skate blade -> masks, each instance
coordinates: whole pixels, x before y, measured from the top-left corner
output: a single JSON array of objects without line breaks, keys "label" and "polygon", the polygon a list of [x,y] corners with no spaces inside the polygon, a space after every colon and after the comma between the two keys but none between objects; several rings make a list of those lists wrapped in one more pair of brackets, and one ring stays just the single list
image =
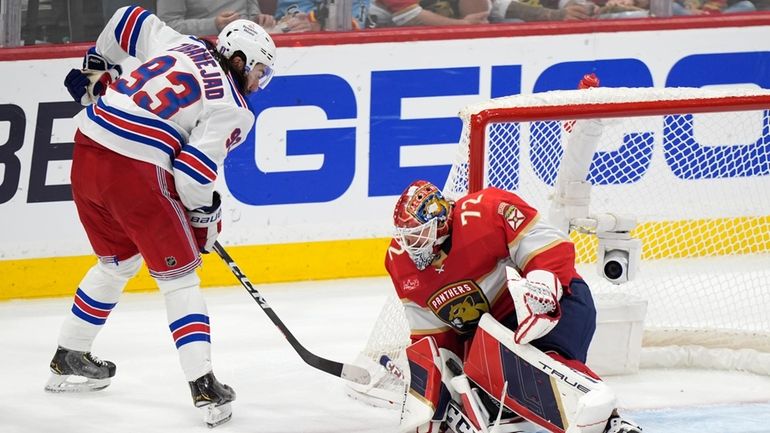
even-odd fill
[{"label": "skate blade", "polygon": [[102,379],[92,379],[81,376],[71,375],[64,375],[52,374],[44,388],[46,392],[59,393],[74,393],[99,391],[109,386],[111,382],[110,378]]},{"label": "skate blade", "polygon": [[204,421],[209,428],[214,428],[229,421],[232,416],[232,411],[230,403],[226,403],[219,406],[212,404],[199,408],[204,412]]}]

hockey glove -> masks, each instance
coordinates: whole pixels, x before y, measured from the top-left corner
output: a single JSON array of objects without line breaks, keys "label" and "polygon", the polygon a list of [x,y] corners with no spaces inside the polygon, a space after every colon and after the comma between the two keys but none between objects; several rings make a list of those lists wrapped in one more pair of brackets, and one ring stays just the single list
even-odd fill
[{"label": "hockey glove", "polygon": [[215,191],[213,197],[213,202],[211,206],[186,211],[186,213],[200,252],[204,254],[208,254],[212,250],[218,235],[221,231],[221,201],[220,194]]},{"label": "hockey glove", "polygon": [[69,72],[65,79],[64,83],[73,99],[82,105],[86,106],[96,102],[99,97],[105,93],[110,84],[116,80],[122,72],[120,65],[113,65],[108,63],[106,59],[97,53],[93,46],[88,51],[83,61],[83,67],[81,70],[73,69]]},{"label": "hockey glove", "polygon": [[518,325],[514,333],[514,341],[518,344],[525,344],[543,336],[556,326],[561,315],[561,311],[559,301],[562,295],[562,287],[558,279],[553,273],[543,270],[534,270],[529,272],[526,278],[522,278],[514,268],[506,267],[508,289],[513,299]]}]

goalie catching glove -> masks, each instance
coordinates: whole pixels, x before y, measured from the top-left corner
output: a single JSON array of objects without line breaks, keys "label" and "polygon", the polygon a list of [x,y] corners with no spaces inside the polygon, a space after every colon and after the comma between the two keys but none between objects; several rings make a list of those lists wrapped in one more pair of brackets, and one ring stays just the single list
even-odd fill
[{"label": "goalie catching glove", "polygon": [[221,231],[221,198],[219,193],[215,191],[213,195],[212,205],[210,206],[187,211],[186,213],[198,247],[200,252],[206,254],[212,250],[218,235]]},{"label": "goalie catching glove", "polygon": [[561,316],[561,310],[559,302],[562,296],[562,287],[557,277],[553,273],[543,270],[532,270],[524,279],[513,267],[506,267],[508,289],[513,299],[518,325],[514,333],[514,341],[518,344],[525,344],[545,335],[555,327]]},{"label": "goalie catching glove", "polygon": [[104,94],[111,83],[118,79],[122,71],[120,65],[112,65],[106,59],[96,52],[95,48],[91,47],[88,51],[83,60],[83,69],[72,69],[66,76],[64,83],[73,99],[82,105],[87,106],[96,102],[100,96]]}]

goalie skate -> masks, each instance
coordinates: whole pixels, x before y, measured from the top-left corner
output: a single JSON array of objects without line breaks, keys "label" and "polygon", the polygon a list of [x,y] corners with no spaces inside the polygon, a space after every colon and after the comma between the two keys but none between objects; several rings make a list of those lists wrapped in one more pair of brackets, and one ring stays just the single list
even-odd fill
[{"label": "goalie skate", "polygon": [[193,381],[189,382],[194,405],[202,410],[205,424],[210,428],[223,424],[230,420],[232,416],[231,402],[235,400],[236,396],[235,392],[230,386],[220,383],[213,374],[213,372],[210,372]]},{"label": "goalie skate", "polygon": [[111,382],[111,377],[115,376],[116,366],[112,362],[98,359],[89,352],[81,352],[58,347],[56,352],[50,364],[50,368],[52,373],[45,387],[47,392],[83,392],[96,391],[106,388]]},{"label": "goalie skate", "polygon": [[622,418],[615,410],[608,421],[607,425],[605,429],[605,433],[642,433],[642,428],[630,421]]}]

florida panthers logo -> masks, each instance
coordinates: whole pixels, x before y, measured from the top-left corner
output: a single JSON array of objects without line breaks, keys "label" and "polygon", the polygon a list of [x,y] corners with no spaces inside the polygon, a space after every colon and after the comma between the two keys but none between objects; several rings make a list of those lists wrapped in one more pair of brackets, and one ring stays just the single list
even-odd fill
[{"label": "florida panthers logo", "polygon": [[480,287],[472,280],[465,280],[445,286],[433,294],[428,301],[428,306],[436,316],[460,333],[470,332],[475,328],[483,314],[490,311],[489,303]]},{"label": "florida panthers logo", "polygon": [[474,323],[478,323],[482,314],[486,312],[485,305],[481,305],[479,309],[471,296],[467,296],[460,303],[456,303],[450,306],[449,315],[448,317],[450,322],[455,328],[460,329],[464,328],[467,324]]}]

